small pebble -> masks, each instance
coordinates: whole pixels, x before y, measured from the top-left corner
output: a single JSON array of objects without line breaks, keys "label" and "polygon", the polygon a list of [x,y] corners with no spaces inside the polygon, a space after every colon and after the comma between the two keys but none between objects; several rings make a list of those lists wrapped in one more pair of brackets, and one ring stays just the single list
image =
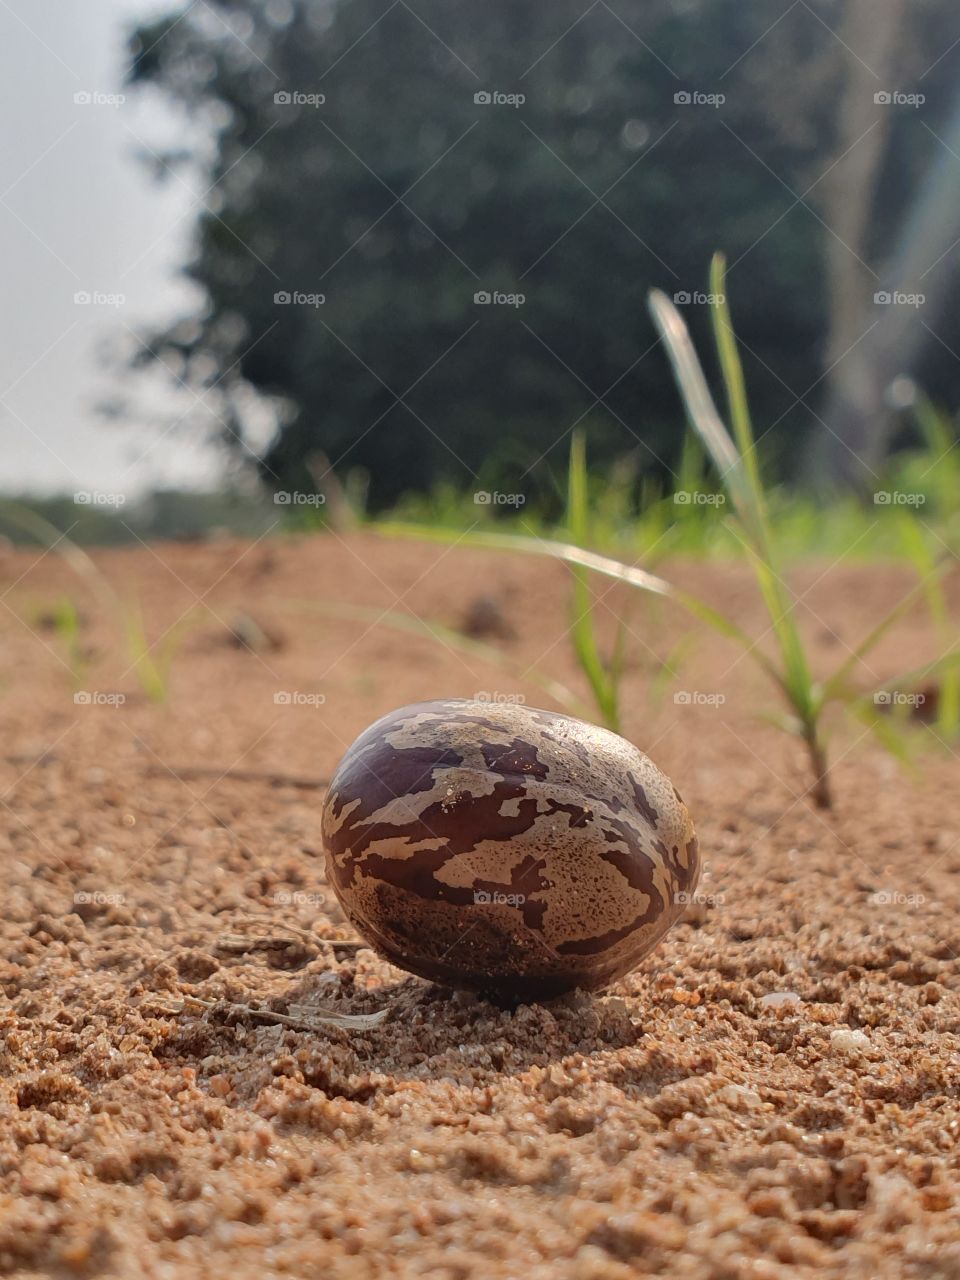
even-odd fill
[{"label": "small pebble", "polygon": [[779,991],[766,994],[760,998],[759,1003],[762,1008],[775,1008],[799,1006],[802,1002],[800,997],[796,993],[787,991]]},{"label": "small pebble", "polygon": [[870,1040],[863,1031],[837,1030],[830,1035],[830,1049],[832,1053],[848,1057],[859,1057],[868,1051],[871,1046]]},{"label": "small pebble", "polygon": [[736,1111],[753,1110],[759,1109],[762,1105],[762,1100],[759,1094],[753,1089],[734,1083],[730,1083],[721,1088],[717,1093],[716,1098]]}]

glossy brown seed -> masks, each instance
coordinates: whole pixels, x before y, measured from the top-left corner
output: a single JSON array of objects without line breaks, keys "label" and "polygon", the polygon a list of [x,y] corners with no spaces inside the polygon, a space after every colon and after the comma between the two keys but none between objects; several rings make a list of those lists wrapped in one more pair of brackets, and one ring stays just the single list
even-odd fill
[{"label": "glossy brown seed", "polygon": [[691,818],[671,782],[649,759],[623,738],[587,722],[521,705],[452,700],[417,704],[389,713],[361,734],[344,756],[331,783],[321,819],[329,879],[348,918],[373,947],[397,966],[438,982],[515,999],[547,998],[573,988],[600,989],[635,967],[683,912],[700,874],[698,846]]}]

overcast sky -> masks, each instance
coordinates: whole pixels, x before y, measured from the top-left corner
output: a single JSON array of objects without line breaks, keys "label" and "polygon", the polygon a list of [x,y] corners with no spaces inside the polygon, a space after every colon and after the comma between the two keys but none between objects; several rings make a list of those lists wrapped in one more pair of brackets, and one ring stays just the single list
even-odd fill
[{"label": "overcast sky", "polygon": [[[96,409],[118,385],[103,361],[146,322],[178,314],[190,305],[190,294],[175,270],[188,251],[193,194],[181,181],[156,184],[136,156],[145,146],[169,139],[177,121],[156,100],[110,103],[109,95],[123,94],[124,40],[129,24],[174,6],[139,0],[0,0],[0,98],[5,126],[0,135],[0,473],[0,490],[140,492],[156,484],[203,485],[217,477],[217,457],[176,429],[157,447],[160,419],[174,420],[194,400],[143,387],[145,411],[138,422],[104,422]],[[75,294],[102,295],[85,304],[75,301]],[[122,305],[107,303],[103,295],[123,295]],[[77,94],[92,96],[92,101],[74,101]]]}]

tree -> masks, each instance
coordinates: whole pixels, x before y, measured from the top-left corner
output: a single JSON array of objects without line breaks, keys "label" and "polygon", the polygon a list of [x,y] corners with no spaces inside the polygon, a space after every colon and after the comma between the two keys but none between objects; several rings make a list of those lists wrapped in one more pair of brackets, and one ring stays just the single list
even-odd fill
[{"label": "tree", "polygon": [[[187,272],[207,299],[203,312],[148,338],[148,346],[192,386],[217,386],[221,435],[234,451],[244,447],[250,389],[272,404],[278,428],[260,469],[279,488],[308,487],[307,458],[321,451],[339,475],[356,466],[368,472],[374,507],[447,479],[467,488],[547,493],[573,423],[588,425],[591,457],[602,461],[633,451],[641,467],[666,479],[679,449],[679,415],[643,304],[649,286],[694,295],[715,247],[728,251],[739,331],[747,347],[761,422],[783,421],[770,439],[788,469],[812,421],[789,390],[806,387],[820,372],[828,309],[821,224],[792,198],[826,169],[838,138],[832,107],[848,55],[807,4],[791,9],[770,35],[770,15],[736,0],[623,0],[584,11],[579,1],[490,0],[481,7],[458,0],[214,0],[141,27],[132,40],[132,81],[157,87],[191,113],[201,142],[165,162],[198,165],[209,187]],[[704,308],[693,303],[692,323],[705,329]]]}]

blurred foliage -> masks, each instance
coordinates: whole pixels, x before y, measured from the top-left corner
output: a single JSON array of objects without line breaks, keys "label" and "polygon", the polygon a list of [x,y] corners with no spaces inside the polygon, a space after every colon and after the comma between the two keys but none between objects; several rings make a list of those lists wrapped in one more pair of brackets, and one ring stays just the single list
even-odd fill
[{"label": "blurred foliage", "polygon": [[[917,406],[923,426],[922,439],[892,456],[881,478],[880,501],[868,506],[853,496],[822,506],[814,496],[782,485],[768,491],[770,516],[784,560],[792,562],[811,555],[851,560],[906,559],[900,519],[905,508],[921,516],[924,525],[945,547],[960,548],[960,453],[955,422],[923,401]],[[590,545],[653,567],[674,553],[720,559],[743,559],[743,544],[728,528],[726,503],[700,452],[686,435],[674,491],[652,476],[638,484],[637,469],[618,460],[590,468]],[[247,492],[199,493],[163,491],[116,510],[77,504],[71,495],[15,499],[79,545],[113,545],[162,539],[187,540],[318,531],[324,527],[324,509],[311,506],[291,507]],[[473,490],[444,481],[426,494],[408,492],[387,514],[387,520],[455,532],[510,526],[529,534],[554,537],[564,521],[563,506],[557,518],[538,506],[499,509],[475,501]],[[4,501],[0,501],[0,537],[22,544],[35,540],[18,522],[4,518]],[[689,502],[677,500],[680,492],[702,495]]]},{"label": "blurred foliage", "polygon": [[[223,441],[236,452],[244,448],[250,387],[271,400],[279,426],[261,466],[264,479],[279,489],[312,489],[305,460],[319,448],[339,475],[366,474],[370,509],[381,510],[406,494],[485,490],[515,493],[559,517],[570,429],[585,427],[593,463],[632,459],[633,472],[667,488],[682,449],[676,403],[643,301],[651,285],[673,295],[706,290],[706,265],[716,247],[727,252],[762,447],[780,475],[791,471],[818,422],[795,398],[821,376],[827,304],[816,184],[835,159],[836,99],[850,54],[834,34],[842,18],[841,0],[817,0],[787,8],[770,38],[770,7],[733,0],[622,0],[585,9],[579,0],[490,0],[480,7],[460,0],[212,0],[175,11],[139,29],[131,40],[131,81],[158,91],[187,111],[186,141],[163,160],[195,168],[204,191],[188,273],[206,301],[197,313],[148,338],[149,349],[198,392],[214,387]],[[878,247],[893,242],[909,198],[908,175],[920,172],[936,142],[897,116],[874,231]],[[944,0],[916,0],[902,67],[918,76],[944,49]],[[929,122],[948,110],[950,58],[924,78]],[[474,304],[481,290],[526,295],[522,307]],[[675,102],[682,91],[726,95],[723,109]],[[478,91],[525,95],[522,107],[476,104]],[[950,354],[940,349],[932,383],[956,385]],[[706,307],[685,309],[695,336],[706,337]],[[275,294],[324,295],[323,304],[276,304]],[[274,100],[296,94],[326,96],[319,107]]]},{"label": "blurred foliage", "polygon": [[223,534],[258,537],[277,524],[280,510],[267,499],[242,492],[204,493],[185,491],[155,491],[138,500],[117,508],[77,502],[73,495],[36,496],[31,495],[0,499],[0,536],[16,543],[33,543],[35,535],[4,510],[10,500],[29,510],[79,545],[115,545],[139,541],[205,539]]}]

